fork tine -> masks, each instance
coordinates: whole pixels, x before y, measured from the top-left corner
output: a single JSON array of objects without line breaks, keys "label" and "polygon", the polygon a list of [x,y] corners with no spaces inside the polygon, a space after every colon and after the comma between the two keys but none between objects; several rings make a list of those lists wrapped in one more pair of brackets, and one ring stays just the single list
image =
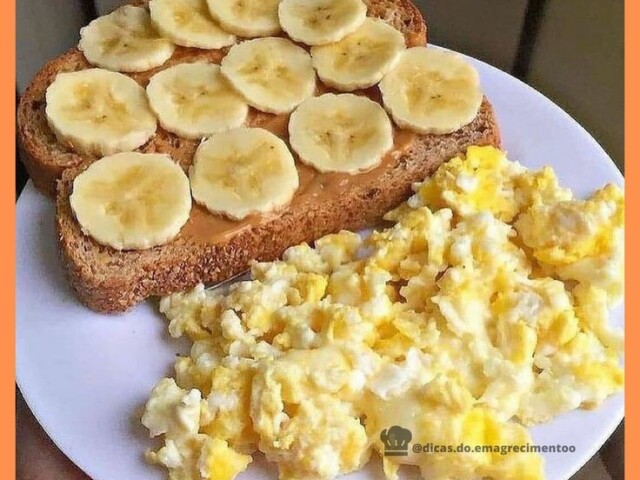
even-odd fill
[{"label": "fork tine", "polygon": [[249,273],[249,268],[223,281],[213,285],[206,287],[205,290],[210,292],[211,291],[217,290],[223,287],[228,287],[232,283],[242,277]]}]

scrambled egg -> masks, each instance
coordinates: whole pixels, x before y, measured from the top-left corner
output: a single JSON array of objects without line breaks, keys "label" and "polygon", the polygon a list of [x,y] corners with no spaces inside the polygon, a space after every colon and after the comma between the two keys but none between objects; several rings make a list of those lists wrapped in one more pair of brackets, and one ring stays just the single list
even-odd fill
[{"label": "scrambled egg", "polygon": [[[622,333],[608,327],[608,309],[622,298],[624,194],[611,184],[584,200],[574,200],[570,191],[560,187],[552,168],[529,171],[492,147],[471,147],[465,157],[453,158],[422,184],[408,202],[385,216],[394,225],[365,238],[349,232],[326,236],[311,246],[304,244],[287,249],[282,261],[253,264],[251,281],[236,282],[227,292],[206,291],[203,286],[162,299],[160,309],[168,317],[171,336],[186,335],[194,342],[189,356],[176,359],[174,379],[163,379],[153,390],[142,421],[153,437],[161,436],[164,446],[147,454],[148,460],[166,467],[172,480],[230,479],[245,469],[258,449],[278,465],[281,479],[328,479],[360,469],[373,454],[382,456],[385,447],[380,434],[395,424],[411,431],[413,443],[440,445],[526,445],[532,441],[526,428],[576,408],[592,408],[623,387],[623,373],[619,365],[623,344]],[[414,453],[410,447],[406,456],[383,456],[383,468],[387,479],[395,480],[402,464],[417,466],[426,479],[542,479],[542,459],[535,453],[458,452]]]}]

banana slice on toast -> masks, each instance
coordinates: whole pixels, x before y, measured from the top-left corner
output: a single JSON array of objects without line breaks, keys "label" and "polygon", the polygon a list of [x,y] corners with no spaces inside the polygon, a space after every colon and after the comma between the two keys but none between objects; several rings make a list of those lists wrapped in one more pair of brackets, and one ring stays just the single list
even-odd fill
[{"label": "banana slice on toast", "polygon": [[379,19],[367,18],[363,24],[353,33],[339,41],[331,44],[312,47],[311,52],[313,63],[321,80],[326,84],[342,91],[350,91],[367,88],[377,84],[394,65],[405,48],[405,40],[403,34],[385,22]]},{"label": "banana slice on toast", "polygon": [[292,198],[299,185],[298,174],[293,157],[283,140],[266,130],[258,128],[237,128],[226,132],[215,134],[199,146],[194,158],[194,163],[190,170],[191,189],[194,200],[207,208],[211,212],[239,220],[255,213],[264,213],[286,205]]},{"label": "banana slice on toast", "polygon": [[103,69],[94,68],[75,72],[60,73],[46,91],[46,114],[49,125],[60,142],[78,152],[100,156],[133,150],[144,144],[156,133],[157,121],[149,106],[144,89],[131,78],[123,74]]},{"label": "banana slice on toast", "polygon": [[231,48],[221,63],[221,71],[230,82],[244,97],[251,106],[268,113],[283,114],[291,111],[304,100],[314,94],[316,83],[316,78],[310,55],[303,49],[286,38],[268,37],[246,41]]},{"label": "banana slice on toast", "polygon": [[211,14],[225,30],[240,36],[247,37],[258,37],[271,36],[279,33],[281,29],[278,17],[278,10],[279,0],[207,0],[209,10]]},{"label": "banana slice on toast", "polygon": [[300,160],[322,172],[344,172],[352,174],[375,167],[380,163],[383,157],[393,146],[393,131],[391,122],[383,108],[377,103],[365,97],[352,94],[325,94],[306,101],[297,108],[291,116],[289,124],[290,143],[294,151],[300,156]]},{"label": "banana slice on toast", "polygon": [[361,0],[282,0],[279,5],[278,12],[280,23],[283,29],[293,40],[310,45],[321,45],[339,41],[359,28],[366,19],[367,7]]},{"label": "banana slice on toast", "polygon": [[74,179],[72,194],[69,199],[72,210],[84,233],[90,236],[100,243],[118,249],[146,249],[169,242],[177,235],[188,220],[191,208],[191,200],[188,178],[181,168],[166,155],[129,152],[106,157],[92,164]]},{"label": "banana slice on toast", "polygon": [[160,33],[178,45],[206,49],[219,49],[234,44],[236,39],[234,35],[222,29],[214,20],[209,12],[206,0],[151,0],[149,6],[151,19]]},{"label": "banana slice on toast", "polygon": [[483,99],[478,72],[461,55],[433,48],[423,47],[415,47],[404,51],[396,64],[379,84],[385,106],[399,126],[423,134],[446,134],[454,132],[473,121],[479,110]]},{"label": "banana slice on toast", "polygon": [[79,48],[91,64],[114,71],[127,72],[138,72],[145,71],[163,64],[174,54],[175,46],[169,39],[162,37],[153,24],[146,8],[126,5],[107,15],[99,17],[80,30],[80,37]]},{"label": "banana slice on toast", "polygon": [[235,91],[221,73],[218,65],[203,63],[194,63],[190,64],[180,64],[162,71],[152,77],[147,87],[147,93],[151,107],[157,116],[162,127],[167,130],[185,138],[197,139],[242,125],[247,117],[249,107],[240,94]]}]

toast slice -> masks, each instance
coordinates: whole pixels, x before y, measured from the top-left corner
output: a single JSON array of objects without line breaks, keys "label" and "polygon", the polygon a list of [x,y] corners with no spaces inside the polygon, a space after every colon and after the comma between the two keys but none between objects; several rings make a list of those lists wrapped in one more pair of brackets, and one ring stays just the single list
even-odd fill
[{"label": "toast slice", "polygon": [[[292,202],[282,210],[236,222],[221,219],[194,204],[189,220],[177,237],[167,244],[142,251],[118,251],[99,244],[83,233],[70,208],[69,201],[74,178],[97,159],[76,154],[58,142],[48,126],[44,112],[44,92],[58,72],[79,70],[90,67],[80,52],[74,49],[47,65],[37,76],[21,100],[18,116],[20,137],[25,153],[24,161],[37,187],[48,194],[54,194],[57,178],[56,223],[63,265],[71,284],[82,302],[94,310],[107,313],[122,312],[148,297],[163,295],[189,288],[199,283],[217,283],[244,271],[252,260],[268,261],[278,258],[287,247],[344,229],[357,230],[371,226],[380,221],[383,214],[410,196],[412,183],[422,180],[443,162],[463,152],[471,145],[500,145],[499,129],[491,104],[485,98],[475,121],[449,135],[417,135],[396,129],[394,149],[376,169],[355,175],[319,173],[299,164],[300,187]],[[408,47],[426,44],[426,27],[418,9],[409,0],[366,0],[369,15],[382,18],[404,33]],[[157,134],[138,151],[167,153],[187,169],[199,142],[178,137],[159,128]],[[160,68],[131,76],[144,86],[158,70],[177,63],[206,59],[218,64],[225,52],[178,48],[172,58]],[[286,139],[288,116],[276,116],[251,110],[247,124],[267,128]],[[360,93],[379,99],[379,91],[375,87]],[[319,92],[328,90],[320,85]]]}]

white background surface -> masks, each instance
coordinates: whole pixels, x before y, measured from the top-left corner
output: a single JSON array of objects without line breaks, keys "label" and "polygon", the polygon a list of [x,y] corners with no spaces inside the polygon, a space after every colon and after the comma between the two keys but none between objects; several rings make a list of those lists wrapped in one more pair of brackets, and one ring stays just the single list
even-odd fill
[{"label": "white background surface", "polygon": [[[28,183],[17,204],[16,314],[17,380],[22,393],[37,419],[61,450],[95,480],[149,480],[163,478],[163,473],[144,464],[143,453],[151,444],[137,418],[151,388],[162,376],[171,375],[174,355],[185,347],[167,336],[165,322],[157,312],[157,301],[150,301],[121,316],[101,316],[78,304],[63,277],[58,259],[53,204]],[[563,185],[571,187],[578,196],[585,196],[608,181],[622,185],[622,177],[605,153],[591,137],[565,113],[541,95],[512,77],[483,63],[475,62],[480,72],[484,90],[496,109],[505,148],[511,158],[531,168],[553,165]],[[597,411],[576,411],[562,416],[550,423],[531,429],[536,443],[575,445],[575,454],[544,454],[546,475],[551,480],[566,480],[593,455],[615,428],[623,416],[623,395],[608,399]],[[275,469],[257,462],[241,478],[277,478]],[[383,478],[380,469],[370,468],[364,472],[344,478]],[[622,326],[624,314],[622,307],[613,312],[613,325]]]}]

